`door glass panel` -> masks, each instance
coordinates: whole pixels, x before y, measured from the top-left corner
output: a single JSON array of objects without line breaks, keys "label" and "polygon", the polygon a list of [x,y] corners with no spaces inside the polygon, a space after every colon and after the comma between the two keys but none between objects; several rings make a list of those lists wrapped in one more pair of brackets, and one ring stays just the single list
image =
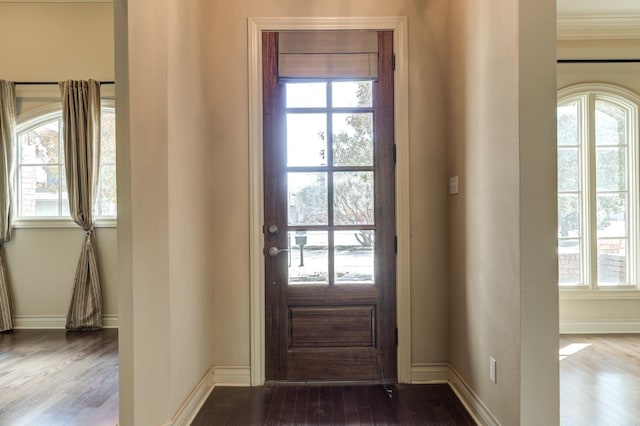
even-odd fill
[{"label": "door glass panel", "polygon": [[559,285],[579,285],[581,282],[580,272],[581,266],[581,256],[580,239],[563,239],[559,241],[558,254],[559,278]]},{"label": "door glass panel", "polygon": [[350,113],[348,114],[333,114],[333,160],[335,166],[373,166],[373,117],[372,113]]},{"label": "door glass panel", "polygon": [[323,108],[327,106],[326,97],[326,83],[288,83],[286,86],[286,108],[308,108],[312,107]]},{"label": "door glass panel", "polygon": [[373,230],[356,230],[352,231],[336,231],[334,239],[335,249],[335,275],[334,282],[337,284],[373,284],[374,280],[374,253],[375,235]]},{"label": "door glass panel", "polygon": [[327,174],[323,172],[288,172],[288,225],[326,225],[328,221],[327,198]]},{"label": "door glass panel", "polygon": [[626,199],[625,194],[621,193],[614,194],[598,195],[597,198],[597,235],[599,238],[606,237],[624,237],[627,235],[626,222]]},{"label": "door glass panel", "polygon": [[626,147],[609,147],[605,148],[596,148],[596,191],[621,191],[626,189]]},{"label": "door glass panel", "polygon": [[598,239],[598,285],[601,286],[627,284],[626,270],[627,272],[626,239]]},{"label": "door glass panel", "polygon": [[336,172],[334,175],[333,190],[334,194],[334,223],[337,225],[374,225],[374,201],[373,197],[374,185],[373,172]]},{"label": "door glass panel", "polygon": [[290,167],[304,167],[323,166],[327,164],[326,155],[326,114],[305,114],[289,113],[287,116],[287,165]]},{"label": "door glass panel", "polygon": [[557,111],[557,141],[558,145],[578,145],[579,141],[578,136],[578,104],[575,100],[574,101],[558,106]]},{"label": "door glass panel", "polygon": [[328,284],[328,231],[288,231],[289,256],[288,281],[290,285],[317,284]]},{"label": "door glass panel", "polygon": [[347,81],[345,82],[332,82],[332,107],[372,107],[372,81]]},{"label": "door glass panel", "polygon": [[597,100],[595,104],[595,109],[596,145],[621,145],[625,144],[626,138],[626,115],[625,110],[612,103],[604,101]]}]

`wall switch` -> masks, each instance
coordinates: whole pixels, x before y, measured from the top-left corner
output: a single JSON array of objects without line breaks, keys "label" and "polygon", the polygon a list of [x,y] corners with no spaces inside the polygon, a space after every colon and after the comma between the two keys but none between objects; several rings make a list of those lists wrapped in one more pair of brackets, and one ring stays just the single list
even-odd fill
[{"label": "wall switch", "polygon": [[454,177],[450,177],[449,184],[449,194],[457,194],[459,193],[458,182],[458,176],[452,176]]},{"label": "wall switch", "polygon": [[496,360],[492,357],[490,357],[490,363],[489,368],[490,366],[489,373],[490,379],[493,383],[497,383],[497,379],[496,374],[497,374],[496,370],[497,366]]}]

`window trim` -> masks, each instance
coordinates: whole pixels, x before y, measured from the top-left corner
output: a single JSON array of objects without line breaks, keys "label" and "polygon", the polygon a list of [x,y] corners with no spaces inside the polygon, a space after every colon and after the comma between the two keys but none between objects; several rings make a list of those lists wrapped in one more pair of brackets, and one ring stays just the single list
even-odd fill
[{"label": "window trim", "polygon": [[[61,117],[62,111],[62,103],[59,101],[46,104],[20,114],[17,118],[16,134],[20,133],[27,127],[36,127],[49,121],[55,118]],[[77,226],[71,217],[55,216],[42,216],[22,217],[15,215],[12,224],[14,229],[44,229],[67,228],[77,228]],[[94,217],[94,227],[99,228],[117,228],[117,214],[115,217],[109,216]],[[12,200],[15,206],[18,206],[19,192],[19,182],[17,170],[17,158],[16,160],[16,173],[13,177],[13,181],[16,189]],[[115,110],[115,100],[111,99],[101,99],[101,109],[105,108]]]},{"label": "window trim", "polygon": [[[640,122],[640,95],[619,86],[601,83],[581,83],[559,89],[557,96],[557,106],[576,100],[587,106],[579,111],[581,122],[578,132],[580,140],[588,143],[587,149],[581,148],[580,153],[582,163],[580,181],[583,195],[580,205],[582,221],[587,224],[581,227],[582,234],[581,245],[582,260],[580,267],[586,282],[578,285],[558,285],[559,289],[573,299],[583,299],[598,298],[597,294],[608,294],[607,298],[617,299],[640,292],[640,280],[638,274],[639,261],[637,255],[640,244],[640,225],[638,215],[640,208],[637,204],[640,200],[640,160],[638,156],[640,152],[639,128]],[[628,198],[628,228],[627,232],[628,244],[628,280],[629,284],[598,286],[596,269],[597,263],[597,248],[596,234],[590,225],[595,207],[593,199],[596,195],[593,185],[595,170],[595,150],[589,148],[595,145],[595,120],[588,121],[596,99],[603,99],[625,110],[628,118],[627,123],[628,145],[627,168],[628,184],[627,188]],[[585,173],[582,169],[585,165],[591,168]]]}]

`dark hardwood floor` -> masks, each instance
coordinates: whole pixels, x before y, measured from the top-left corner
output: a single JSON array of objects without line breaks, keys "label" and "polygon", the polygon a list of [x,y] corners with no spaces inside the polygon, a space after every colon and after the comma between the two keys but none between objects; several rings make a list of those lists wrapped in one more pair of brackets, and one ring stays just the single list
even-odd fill
[{"label": "dark hardwood floor", "polygon": [[560,396],[561,426],[603,425],[630,426],[640,425],[640,334],[630,335],[562,335],[560,341]]},{"label": "dark hardwood floor", "polygon": [[267,386],[248,388],[221,387],[215,388],[194,420],[191,426],[226,425],[370,425],[376,424],[395,425],[476,425],[447,384],[435,385],[393,385],[388,388],[392,391],[390,397],[382,385],[374,386]]},{"label": "dark hardwood floor", "polygon": [[[118,420],[118,367],[117,330],[108,329],[101,332],[67,333],[61,330],[18,330],[8,334],[0,334],[0,426],[80,425],[97,426],[114,426]],[[193,425],[330,424],[474,424],[447,385],[394,385],[391,399],[381,386],[332,386],[328,387],[296,386],[240,388],[216,387],[194,421]],[[640,425],[640,335],[563,335],[560,340],[560,347],[565,349],[560,365],[561,424],[565,426],[602,425]]]},{"label": "dark hardwood floor", "polygon": [[118,421],[118,362],[117,329],[106,329],[98,332],[83,332],[67,333],[63,330],[17,330],[11,333],[0,333],[0,425],[41,426],[67,425],[98,426],[115,426]]}]

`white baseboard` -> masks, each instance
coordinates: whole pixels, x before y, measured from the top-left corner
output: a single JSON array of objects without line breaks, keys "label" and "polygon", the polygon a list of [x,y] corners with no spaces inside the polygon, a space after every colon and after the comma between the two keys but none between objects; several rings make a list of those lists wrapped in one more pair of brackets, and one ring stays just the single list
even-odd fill
[{"label": "white baseboard", "polygon": [[218,386],[234,386],[239,387],[250,386],[251,371],[249,367],[214,366],[209,369],[187,398],[173,418],[173,419],[163,424],[163,426],[187,426],[191,424],[214,388]]},{"label": "white baseboard", "polygon": [[500,425],[499,423],[484,404],[478,397],[472,389],[459,374],[456,369],[449,365],[449,384],[452,389],[466,408],[469,413],[479,425],[494,426]]},{"label": "white baseboard", "polygon": [[[66,321],[66,316],[60,315],[16,315],[14,318],[14,329],[65,329]],[[118,315],[109,314],[107,315],[103,315],[103,328],[118,328]]]},{"label": "white baseboard", "polygon": [[560,334],[609,334],[632,333],[640,333],[640,320],[614,320],[605,319],[601,320],[560,320]]},{"label": "white baseboard", "polygon": [[214,369],[212,366],[205,374],[200,381],[192,391],[173,418],[162,426],[187,426],[191,424],[208,397],[215,386],[214,379]]},{"label": "white baseboard", "polygon": [[251,369],[249,366],[243,367],[218,366],[213,368],[213,378],[215,386],[234,386],[238,387],[249,386],[251,385]]},{"label": "white baseboard", "polygon": [[444,363],[416,363],[411,365],[411,384],[418,384],[446,383],[448,382],[449,368],[448,364]]}]

